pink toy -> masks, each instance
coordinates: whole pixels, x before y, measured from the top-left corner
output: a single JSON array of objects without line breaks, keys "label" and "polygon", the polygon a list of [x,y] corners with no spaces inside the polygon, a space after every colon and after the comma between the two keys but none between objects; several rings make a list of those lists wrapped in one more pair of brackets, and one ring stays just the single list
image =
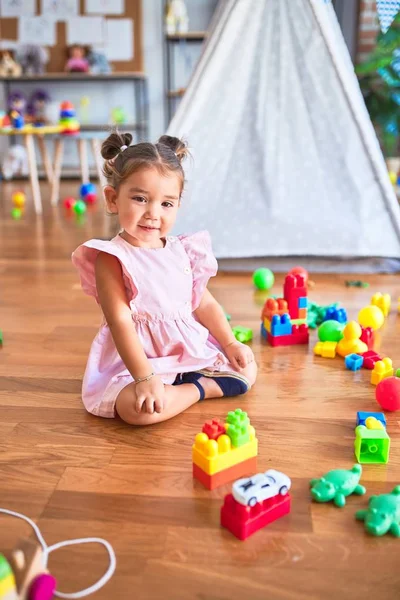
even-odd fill
[{"label": "pink toy", "polygon": [[33,581],[29,589],[29,600],[52,600],[56,587],[56,579],[52,575],[44,573],[37,576]]},{"label": "pink toy", "polygon": [[68,49],[69,55],[69,59],[66,64],[65,71],[70,72],[89,72],[89,61],[85,58],[86,54],[86,51],[84,47],[80,45],[73,45]]},{"label": "pink toy", "polygon": [[389,377],[383,380],[377,385],[376,390],[376,399],[382,408],[389,411],[395,411],[400,409],[400,378],[392,376],[394,377]]}]

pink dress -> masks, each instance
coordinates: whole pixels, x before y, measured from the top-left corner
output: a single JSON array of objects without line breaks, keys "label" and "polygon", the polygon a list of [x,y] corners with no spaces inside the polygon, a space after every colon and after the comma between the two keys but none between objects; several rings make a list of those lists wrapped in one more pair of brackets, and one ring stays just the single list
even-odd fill
[{"label": "pink dress", "polygon": [[[206,328],[195,319],[193,312],[199,305],[210,277],[215,276],[217,271],[217,262],[212,252],[209,232],[203,231],[192,235],[174,237],[168,235],[164,248],[145,248],[132,246],[119,235],[109,241],[93,239],[78,247],[72,256],[72,261],[79,272],[83,291],[98,300],[95,278],[95,262],[97,254],[102,251],[116,256],[121,263],[126,291],[137,333],[154,372],[159,375],[165,384],[171,384],[175,381],[177,374],[206,368],[216,371],[234,371],[219,345]],[[92,344],[84,377],[82,395],[85,408],[95,415],[111,418],[115,416],[115,401],[120,391],[134,380],[119,356],[107,324],[104,320]]]}]

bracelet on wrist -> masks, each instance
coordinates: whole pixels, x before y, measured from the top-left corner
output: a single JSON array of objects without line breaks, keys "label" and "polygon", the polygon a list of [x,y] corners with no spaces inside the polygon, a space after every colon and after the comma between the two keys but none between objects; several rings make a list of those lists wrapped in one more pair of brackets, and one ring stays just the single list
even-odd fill
[{"label": "bracelet on wrist", "polygon": [[152,373],[145,377],[136,379],[135,378],[134,383],[137,384],[146,381],[150,380],[155,374],[153,371]]},{"label": "bracelet on wrist", "polygon": [[224,350],[231,345],[237,342],[236,338],[235,340],[234,340],[223,347]]}]

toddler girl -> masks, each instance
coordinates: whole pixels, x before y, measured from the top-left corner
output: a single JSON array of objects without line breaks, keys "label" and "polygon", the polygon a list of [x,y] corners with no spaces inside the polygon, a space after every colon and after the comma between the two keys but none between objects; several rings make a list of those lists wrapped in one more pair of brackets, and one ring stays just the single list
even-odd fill
[{"label": "toddler girl", "polygon": [[72,260],[79,272],[84,292],[93,296],[103,309],[104,321],[92,344],[83,383],[83,401],[88,411],[102,417],[118,416],[130,424],[145,425],[169,419],[202,399],[243,394],[249,390],[256,378],[257,369],[251,349],[235,339],[222,308],[207,289],[208,280],[217,273],[217,263],[212,253],[209,235],[204,231],[190,235],[168,236],[175,222],[180,204],[184,181],[184,173],[181,164],[188,152],[185,143],[174,137],[162,136],[156,144],[142,143],[131,145],[132,135],[113,133],[103,143],[104,172],[108,183],[104,190],[108,211],[119,216],[120,233],[110,241],[93,239],[80,246],[72,255]]}]

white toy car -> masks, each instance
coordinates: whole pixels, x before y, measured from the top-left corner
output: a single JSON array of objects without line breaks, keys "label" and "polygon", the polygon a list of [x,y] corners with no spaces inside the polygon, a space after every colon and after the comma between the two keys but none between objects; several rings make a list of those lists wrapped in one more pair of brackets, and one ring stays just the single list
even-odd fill
[{"label": "white toy car", "polygon": [[256,504],[279,494],[283,496],[287,494],[291,486],[291,481],[288,476],[276,470],[270,469],[264,473],[260,473],[250,477],[237,480],[232,487],[232,493],[235,500],[241,504],[252,507]]}]

